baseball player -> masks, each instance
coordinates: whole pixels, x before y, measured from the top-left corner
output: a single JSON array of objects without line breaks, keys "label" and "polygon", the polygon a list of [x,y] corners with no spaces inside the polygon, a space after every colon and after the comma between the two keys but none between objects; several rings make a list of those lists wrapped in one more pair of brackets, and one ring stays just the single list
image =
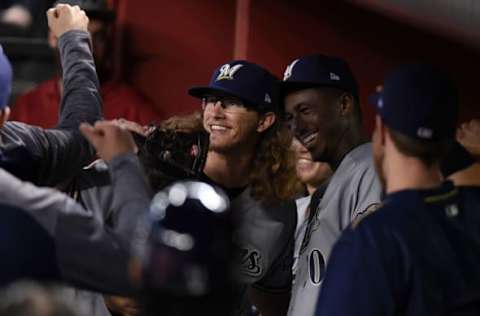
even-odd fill
[{"label": "baseball player", "polygon": [[290,141],[278,120],[273,88],[276,80],[268,71],[257,65],[244,61],[233,61],[219,66],[214,72],[208,86],[196,87],[189,90],[189,94],[202,100],[204,127],[210,135],[210,146],[204,170],[203,180],[214,184],[224,189],[231,199],[231,208],[234,219],[234,243],[238,249],[238,277],[241,284],[240,295],[244,297],[238,301],[245,305],[237,311],[248,316],[248,298],[255,304],[263,315],[280,315],[285,314],[291,282],[291,262],[295,224],[294,203],[276,207],[274,202],[290,198],[287,181],[295,176],[289,172],[289,151]]},{"label": "baseball player", "polygon": [[297,271],[288,313],[293,316],[311,316],[314,312],[320,286],[325,275],[326,265],[332,246],[346,227],[359,216],[376,208],[381,199],[381,186],[376,175],[371,157],[371,144],[367,143],[361,132],[361,115],[358,99],[358,85],[347,63],[338,58],[321,55],[310,55],[295,60],[286,68],[282,85],[287,123],[291,128],[297,138],[311,153],[314,160],[328,163],[334,172],[322,199],[313,197],[309,207],[308,224],[299,255]]},{"label": "baseball player", "polygon": [[[88,142],[80,133],[78,129],[81,122],[93,122],[101,119],[101,100],[98,90],[98,82],[93,61],[90,50],[90,37],[86,31],[89,18],[77,7],[69,7],[62,5],[49,13],[49,24],[52,31],[59,40],[59,51],[62,62],[65,92],[61,101],[61,111],[58,126],[54,129],[44,129],[17,122],[7,122],[10,113],[10,109],[7,104],[11,88],[12,70],[9,61],[0,49],[0,167],[23,180],[31,181],[38,185],[57,185],[73,176],[79,169],[91,161],[94,153],[92,148]],[[53,12],[57,14],[65,12],[55,17]]]},{"label": "baseball player", "polygon": [[480,311],[480,272],[478,263],[480,259],[480,215],[478,208],[480,201],[480,187],[454,187],[451,182],[442,183],[438,163],[453,142],[458,109],[458,96],[450,80],[440,71],[425,65],[409,65],[401,68],[386,77],[383,91],[377,95],[375,104],[377,112],[373,143],[375,164],[386,190],[386,196],[381,208],[344,232],[333,251],[315,315],[477,315]]},{"label": "baseball player", "polygon": [[[290,139],[277,119],[273,89],[276,79],[262,67],[245,61],[234,61],[220,66],[216,69],[208,86],[194,87],[189,91],[191,95],[202,99],[203,113],[203,127],[209,134],[209,150],[200,180],[213,184],[225,190],[231,200],[230,207],[235,221],[234,243],[237,247],[237,276],[240,283],[235,310],[237,315],[249,315],[251,306],[249,296],[264,315],[285,314],[291,282],[291,263],[295,225],[295,215],[293,203],[280,206],[276,204],[291,197],[288,180],[294,180],[293,169],[290,165]],[[83,201],[99,208],[111,210],[110,214],[116,214],[116,209],[109,206],[108,195],[108,186],[98,183],[101,188],[89,188],[87,192],[81,192]],[[95,203],[97,192],[100,199]]]}]

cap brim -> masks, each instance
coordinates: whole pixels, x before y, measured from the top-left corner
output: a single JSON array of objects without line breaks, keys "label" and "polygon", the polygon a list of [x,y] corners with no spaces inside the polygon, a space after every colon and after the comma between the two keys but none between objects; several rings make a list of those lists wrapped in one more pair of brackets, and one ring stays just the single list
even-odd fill
[{"label": "cap brim", "polygon": [[244,98],[235,93],[235,92],[228,89],[218,87],[214,88],[207,86],[195,86],[197,87],[193,87],[188,90],[188,94],[194,97],[198,98],[202,98],[203,96],[211,94],[212,95],[232,96],[240,99],[250,104],[252,102]]},{"label": "cap brim", "polygon": [[324,86],[318,83],[302,82],[282,81],[278,81],[278,85],[280,89],[280,94],[284,95],[290,92],[311,88]]},{"label": "cap brim", "polygon": [[359,96],[354,92],[350,91],[349,90],[330,83],[314,83],[310,82],[292,81],[279,81],[278,85],[280,90],[281,95],[284,96],[289,93],[294,92],[300,90],[319,87],[328,87],[333,88],[340,89],[347,92],[352,94],[357,100],[358,101],[359,100]]}]

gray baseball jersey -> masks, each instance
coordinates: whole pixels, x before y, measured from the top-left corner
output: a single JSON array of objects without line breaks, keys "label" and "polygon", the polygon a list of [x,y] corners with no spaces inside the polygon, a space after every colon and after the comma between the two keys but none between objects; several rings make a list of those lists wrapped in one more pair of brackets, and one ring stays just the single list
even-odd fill
[{"label": "gray baseball jersey", "polygon": [[324,277],[326,265],[331,249],[343,230],[359,215],[379,205],[382,193],[382,189],[374,168],[370,143],[356,147],[346,155],[333,175],[322,199],[315,212],[310,215],[308,225],[300,251],[295,284],[293,286],[288,315],[295,316],[312,316],[314,313],[321,283]]},{"label": "gray baseball jersey", "polygon": [[284,291],[289,290],[291,281],[291,271],[285,266],[291,264],[295,227],[296,222],[293,202],[289,204],[265,207],[253,199],[248,189],[232,201],[231,208],[235,220],[234,243],[240,250],[241,254],[239,272],[239,279],[242,284],[253,284],[265,290],[274,291]]},{"label": "gray baseball jersey", "polygon": [[[33,267],[42,265],[52,279],[61,279],[81,287],[119,295],[128,295],[135,292],[128,278],[128,265],[130,257],[130,244],[135,229],[136,221],[148,208],[151,194],[141,167],[136,156],[132,154],[116,156],[110,163],[114,196],[112,205],[117,206],[119,215],[118,223],[114,229],[110,229],[102,224],[91,211],[86,209],[67,196],[53,189],[36,187],[29,183],[22,182],[0,168],[0,200],[3,205],[20,209],[15,215],[22,216],[37,225],[31,225],[45,236],[44,243],[50,245],[50,252],[38,261],[16,262],[17,266],[25,268],[12,275],[6,275],[2,278],[8,282],[20,277],[30,277],[36,271]],[[16,260],[15,247],[3,248],[7,252],[2,259],[9,267],[9,261]],[[44,244],[37,244],[30,244],[31,249],[19,249],[25,254]],[[43,264],[48,260],[53,261],[51,265]],[[16,221],[11,220],[10,226]]]},{"label": "gray baseball jersey", "polygon": [[[251,285],[261,290],[269,292],[286,292],[290,290],[292,281],[291,268],[295,227],[296,223],[294,203],[284,203],[267,207],[263,206],[251,197],[249,187],[232,199],[231,204],[231,209],[235,226],[233,233],[236,258],[235,276],[239,283],[238,292],[238,305],[234,315],[247,315],[250,306],[246,294],[247,285]],[[102,164],[97,162],[94,167],[84,171],[76,180],[76,189],[79,193],[79,201],[87,208],[92,210],[106,222],[116,226],[118,206],[111,205],[112,195],[111,189],[108,183],[108,172],[102,169]]]}]

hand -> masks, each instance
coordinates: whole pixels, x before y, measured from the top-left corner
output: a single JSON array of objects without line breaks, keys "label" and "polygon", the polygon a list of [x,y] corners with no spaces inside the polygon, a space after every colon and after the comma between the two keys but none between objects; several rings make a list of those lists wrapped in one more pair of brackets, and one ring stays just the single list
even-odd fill
[{"label": "hand", "polygon": [[95,148],[100,158],[101,158],[107,162],[111,161],[114,157],[123,154],[134,153],[136,148],[133,138],[130,132],[111,121],[99,121],[93,126],[87,123],[82,123],[80,126],[80,131]]},{"label": "hand", "polygon": [[72,30],[79,30],[88,32],[88,26],[89,20],[84,11],[77,6],[72,6],[65,4],[58,4],[57,6],[48,10],[47,13],[48,24],[53,34],[58,38],[65,33]]},{"label": "hand", "polygon": [[116,119],[112,121],[119,126],[131,132],[134,132],[138,134],[146,137],[148,136],[148,132],[149,126],[143,126],[133,121],[125,120],[127,119],[119,118],[121,119]]},{"label": "hand", "polygon": [[112,296],[104,296],[106,304],[109,310],[114,312],[123,316],[135,316],[140,315],[138,304],[133,300],[129,298],[124,297]]},{"label": "hand", "polygon": [[462,123],[461,127],[457,129],[457,141],[463,145],[472,155],[476,157],[480,157],[480,119],[475,119],[463,124]]}]

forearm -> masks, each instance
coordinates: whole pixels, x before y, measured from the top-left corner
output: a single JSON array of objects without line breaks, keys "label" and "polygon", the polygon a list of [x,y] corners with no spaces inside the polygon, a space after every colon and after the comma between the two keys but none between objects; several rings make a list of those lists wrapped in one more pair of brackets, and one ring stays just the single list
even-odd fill
[{"label": "forearm", "polygon": [[149,208],[152,196],[151,190],[149,186],[142,167],[136,155],[132,154],[122,155],[116,157],[109,162],[112,182],[113,198],[112,207],[114,214],[114,230],[124,238],[128,240],[132,240],[135,228],[140,218],[146,214]]},{"label": "forearm", "polygon": [[62,66],[64,91],[61,101],[60,108],[60,116],[58,128],[67,129],[78,129],[80,122],[87,122],[92,123],[102,118],[102,102],[100,92],[100,84],[96,73],[95,66],[91,51],[91,40],[88,32],[78,31],[69,31],[61,36],[58,41],[58,47]]}]

